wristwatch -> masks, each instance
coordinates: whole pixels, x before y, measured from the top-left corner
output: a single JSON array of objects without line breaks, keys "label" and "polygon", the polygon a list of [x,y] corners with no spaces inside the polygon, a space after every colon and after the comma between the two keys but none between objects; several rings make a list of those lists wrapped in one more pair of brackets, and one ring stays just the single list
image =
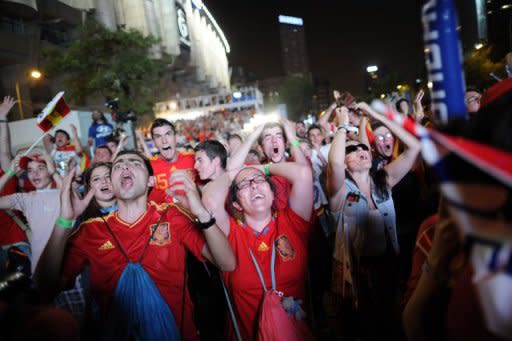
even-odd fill
[{"label": "wristwatch", "polygon": [[196,221],[195,219],[194,224],[197,228],[201,230],[205,230],[209,228],[215,224],[216,222],[216,218],[211,215],[210,214],[210,219],[206,222],[202,222],[198,219],[196,217]]},{"label": "wristwatch", "polygon": [[340,129],[344,129],[348,132],[352,132],[356,134],[358,134],[359,130],[357,127],[348,125],[346,124],[342,124],[344,125],[340,125],[337,129],[339,131]]}]

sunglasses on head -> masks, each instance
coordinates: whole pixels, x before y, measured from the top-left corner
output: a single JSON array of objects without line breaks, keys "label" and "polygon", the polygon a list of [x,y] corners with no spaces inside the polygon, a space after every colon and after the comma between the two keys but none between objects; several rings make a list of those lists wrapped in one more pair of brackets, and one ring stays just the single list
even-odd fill
[{"label": "sunglasses on head", "polygon": [[360,148],[364,151],[369,151],[369,149],[367,145],[365,144],[358,144],[356,145],[350,145],[346,147],[345,151],[345,155],[347,155],[358,150]]}]

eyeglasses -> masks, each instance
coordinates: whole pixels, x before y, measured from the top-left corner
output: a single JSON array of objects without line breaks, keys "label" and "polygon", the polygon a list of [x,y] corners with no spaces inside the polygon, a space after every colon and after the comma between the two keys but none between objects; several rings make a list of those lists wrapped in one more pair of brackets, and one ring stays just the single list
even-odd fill
[{"label": "eyeglasses", "polygon": [[389,133],[387,133],[383,135],[377,135],[375,136],[377,140],[382,141],[384,141],[386,139],[390,139],[394,136],[392,134],[388,132]]},{"label": "eyeglasses", "polygon": [[482,96],[472,96],[468,98],[467,101],[468,105],[470,103],[476,102],[480,103],[481,97]]},{"label": "eyeglasses", "polygon": [[369,149],[367,145],[365,144],[359,144],[357,145],[350,145],[346,147],[345,151],[345,155],[347,155],[358,150],[360,148],[364,151],[369,151]]},{"label": "eyeglasses", "polygon": [[251,186],[253,183],[256,184],[260,184],[266,182],[266,177],[263,175],[256,175],[256,176],[250,179],[244,179],[238,183],[236,185],[238,190],[242,190],[247,188]]}]

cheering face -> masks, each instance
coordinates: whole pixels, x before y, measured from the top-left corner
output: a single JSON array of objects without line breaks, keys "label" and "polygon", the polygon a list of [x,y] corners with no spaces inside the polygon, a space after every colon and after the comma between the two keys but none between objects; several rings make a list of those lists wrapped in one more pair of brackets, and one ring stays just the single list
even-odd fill
[{"label": "cheering face", "polygon": [[391,157],[393,152],[394,138],[389,129],[383,126],[381,126],[374,130],[375,142],[375,149],[378,154],[387,157]]},{"label": "cheering face", "polygon": [[254,168],[249,167],[241,170],[234,180],[237,185],[237,195],[236,193],[238,207],[237,208],[242,210],[246,215],[250,215],[270,212],[274,198],[274,195],[268,182],[264,174],[260,171]]},{"label": "cheering face", "polygon": [[32,185],[38,190],[43,189],[49,188],[51,185],[51,179],[46,163],[42,162],[34,161],[29,161],[27,165],[27,176]]},{"label": "cheering face", "polygon": [[347,169],[351,172],[355,172],[367,170],[371,169],[372,156],[369,150],[368,146],[352,140],[347,142],[346,146],[345,157],[345,164]]},{"label": "cheering face", "polygon": [[262,135],[262,148],[265,155],[268,160],[274,162],[272,163],[277,163],[285,161],[285,147],[283,131],[281,127],[275,127],[267,128],[263,130]]},{"label": "cheering face", "polygon": [[176,137],[171,127],[167,125],[162,126],[154,128],[152,132],[153,139],[154,143],[160,154],[165,160],[170,161],[175,161],[177,156],[176,151]]},{"label": "cheering face", "polygon": [[112,167],[111,178],[113,190],[116,197],[121,200],[133,200],[147,194],[148,186],[150,186],[150,178],[146,167],[142,158],[135,154],[123,154],[115,159]]},{"label": "cheering face", "polygon": [[107,151],[105,148],[96,148],[94,154],[94,162],[110,162],[111,156],[111,154],[108,149]]},{"label": "cheering face", "polygon": [[194,167],[197,171],[201,180],[213,179],[216,169],[216,164],[219,162],[215,162],[216,159],[212,160],[211,161],[204,150],[200,150],[195,153],[195,158]]},{"label": "cheering face", "polygon": [[95,199],[99,202],[106,202],[110,201],[114,198],[114,194],[111,181],[110,174],[110,168],[103,166],[93,169],[89,182],[90,189],[95,191]]},{"label": "cheering face", "polygon": [[69,142],[69,140],[65,134],[61,132],[57,132],[55,135],[55,143],[57,147],[62,147],[66,146]]},{"label": "cheering face", "polygon": [[307,130],[303,122],[297,122],[296,125],[296,133],[297,137],[301,138],[305,138],[307,133]]},{"label": "cheering face", "polygon": [[321,146],[323,141],[324,137],[320,129],[311,129],[309,132],[309,139],[313,145],[313,146],[317,147]]}]

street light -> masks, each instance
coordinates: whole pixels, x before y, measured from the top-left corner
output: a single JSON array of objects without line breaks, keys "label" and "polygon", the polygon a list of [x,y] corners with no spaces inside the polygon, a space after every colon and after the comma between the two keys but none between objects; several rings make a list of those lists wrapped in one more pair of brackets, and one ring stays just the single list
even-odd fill
[{"label": "street light", "polygon": [[[20,118],[24,119],[23,103],[20,90],[19,81],[17,80],[15,85],[16,89],[17,100],[19,108]],[[37,80],[41,78],[42,77],[42,73],[38,70],[37,69],[33,69],[29,74],[30,77]]]},{"label": "street light", "polygon": [[366,69],[367,72],[369,73],[376,72],[378,71],[378,67],[375,65],[370,65],[372,66],[368,66]]}]

